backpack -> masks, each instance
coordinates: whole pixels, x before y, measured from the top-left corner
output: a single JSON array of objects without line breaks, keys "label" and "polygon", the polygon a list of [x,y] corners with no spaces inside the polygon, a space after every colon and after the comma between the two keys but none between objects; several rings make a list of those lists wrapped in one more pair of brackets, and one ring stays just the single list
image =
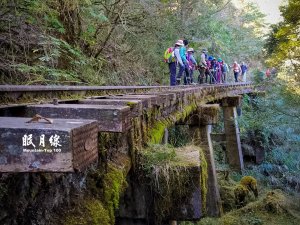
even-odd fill
[{"label": "backpack", "polygon": [[233,67],[233,71],[236,72],[240,72],[240,70],[239,65],[234,63]]},{"label": "backpack", "polygon": [[175,62],[175,58],[174,51],[175,48],[174,47],[170,47],[167,49],[166,50],[164,54],[164,62],[166,63],[170,63]]},{"label": "backpack", "polygon": [[223,64],[221,69],[223,73],[224,72],[227,72],[227,66],[224,64]]},{"label": "backpack", "polygon": [[194,71],[195,66],[192,60],[191,61],[191,57],[188,53],[187,56],[186,56],[189,67],[189,69],[193,69]]}]

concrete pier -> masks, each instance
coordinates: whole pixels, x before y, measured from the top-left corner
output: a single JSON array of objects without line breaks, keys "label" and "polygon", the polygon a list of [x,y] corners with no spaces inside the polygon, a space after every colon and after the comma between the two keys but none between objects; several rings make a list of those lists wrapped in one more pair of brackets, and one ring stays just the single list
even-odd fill
[{"label": "concrete pier", "polygon": [[213,148],[210,135],[212,126],[212,124],[216,124],[218,118],[220,107],[216,103],[212,105],[204,105],[199,107],[197,111],[197,115],[194,115],[194,119],[190,122],[193,122],[189,124],[193,139],[193,143],[198,146],[203,150],[207,162],[208,182],[206,201],[206,215],[208,216],[217,217],[221,215],[222,211],[221,201],[218,186],[214,159],[214,155]]},{"label": "concrete pier", "polygon": [[221,105],[223,109],[224,119],[224,124],[226,140],[226,152],[227,160],[229,164],[232,169],[238,171],[242,171],[244,168],[243,156],[242,152],[240,138],[240,134],[237,119],[237,112],[236,107],[240,104],[241,100],[241,96],[232,96],[222,99]]}]

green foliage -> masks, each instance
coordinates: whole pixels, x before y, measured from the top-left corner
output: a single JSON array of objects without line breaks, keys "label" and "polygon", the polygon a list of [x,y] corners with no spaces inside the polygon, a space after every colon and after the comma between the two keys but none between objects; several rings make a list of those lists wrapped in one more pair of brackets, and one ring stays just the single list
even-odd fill
[{"label": "green foliage", "polygon": [[176,126],[173,126],[168,129],[169,131],[168,143],[175,147],[180,147],[185,146],[191,141],[187,134],[188,134],[189,130],[189,127],[184,125],[178,126],[174,125]]},{"label": "green foliage", "polygon": [[243,114],[239,122],[241,134],[242,142],[252,146],[254,150],[265,151],[265,162],[244,172],[248,175],[254,175],[260,181],[268,186],[279,188],[289,192],[294,192],[299,190],[298,185],[300,184],[299,173],[299,151],[300,137],[299,122],[300,115],[299,104],[300,96],[298,91],[298,87],[287,83],[282,84],[279,79],[274,83],[265,83],[266,92],[265,96],[252,98],[245,97],[243,103]]},{"label": "green foliage", "polygon": [[4,36],[4,41],[0,53],[3,59],[0,65],[0,82],[15,84],[57,84],[120,85],[137,84],[144,85],[169,83],[168,69],[162,61],[163,52],[168,47],[173,46],[176,40],[180,38],[186,38],[190,40],[190,45],[197,50],[204,47],[209,49],[210,53],[223,58],[230,64],[236,58],[257,61],[262,43],[260,39],[262,24],[262,16],[253,5],[244,5],[242,9],[238,9],[232,4],[225,1],[203,0],[199,1],[193,0],[186,3],[173,0],[163,2],[154,0],[146,1],[102,1],[89,0],[81,1],[39,0],[27,1],[15,0],[11,8],[9,1],[1,1],[0,14],[4,16],[0,21],[0,28]]},{"label": "green foliage", "polygon": [[262,82],[264,80],[265,74],[264,72],[258,69],[257,69],[253,71],[253,81],[258,84]]},{"label": "green foliage", "polygon": [[298,0],[289,0],[286,5],[281,7],[281,10],[284,21],[274,26],[272,31],[268,39],[266,46],[267,52],[271,54],[267,60],[267,63],[271,66],[273,66],[281,69],[282,73],[281,75],[282,79],[286,79],[287,77],[292,80],[299,82],[300,81],[300,77],[299,73],[300,69],[299,65],[300,55],[299,46],[300,48],[299,27],[299,23],[300,19],[299,15],[300,5]]},{"label": "green foliage", "polygon": [[62,34],[66,33],[65,32],[65,29],[63,25],[56,16],[50,15],[45,15],[44,18],[45,22],[47,23],[50,28],[52,28],[58,32]]}]

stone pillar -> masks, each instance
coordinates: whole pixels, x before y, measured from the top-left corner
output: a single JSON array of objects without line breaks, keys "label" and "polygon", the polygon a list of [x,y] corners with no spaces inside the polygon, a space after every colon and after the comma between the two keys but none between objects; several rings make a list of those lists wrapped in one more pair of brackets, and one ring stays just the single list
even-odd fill
[{"label": "stone pillar", "polygon": [[241,100],[241,96],[230,96],[232,97],[227,97],[223,99],[222,100],[222,105],[224,117],[224,124],[226,140],[226,154],[227,160],[229,164],[232,169],[237,171],[241,171],[244,169],[243,156],[241,148],[240,135],[239,129],[237,121],[237,112],[236,107],[240,105]]},{"label": "stone pillar", "polygon": [[220,195],[218,187],[216,171],[215,165],[214,158],[213,148],[210,135],[212,126],[212,124],[216,124],[217,120],[218,120],[219,110],[220,109],[218,104],[213,104],[211,105],[204,105],[199,107],[197,111],[197,115],[192,116],[189,122],[191,134],[192,134],[193,144],[199,146],[203,150],[207,162],[208,182],[206,201],[206,212],[207,216],[216,217],[222,215],[222,208]]}]

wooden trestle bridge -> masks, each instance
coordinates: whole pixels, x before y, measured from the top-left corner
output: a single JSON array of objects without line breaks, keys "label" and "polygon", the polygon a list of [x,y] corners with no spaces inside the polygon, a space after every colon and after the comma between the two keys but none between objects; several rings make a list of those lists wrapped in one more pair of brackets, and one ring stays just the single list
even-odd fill
[{"label": "wooden trestle bridge", "polygon": [[[99,133],[110,133],[116,135],[118,143],[106,151],[106,159],[119,163],[126,173],[137,163],[135,157],[137,151],[141,151],[147,143],[162,143],[167,141],[167,130],[168,126],[184,124],[188,125],[195,136],[194,140],[196,145],[200,146],[204,151],[208,167],[208,188],[206,205],[207,215],[216,216],[220,214],[220,199],[218,191],[211,138],[217,138],[225,143],[228,161],[231,168],[238,171],[243,170],[243,159],[239,134],[239,130],[236,119],[237,115],[236,107],[240,105],[242,95],[258,92],[253,83],[235,83],[233,84],[199,85],[191,86],[112,86],[20,86],[0,85],[0,172],[18,173],[25,172],[80,172],[86,170],[92,165],[103,163],[99,153]],[[179,209],[174,204],[174,214],[167,217],[171,220],[195,220],[203,217],[203,206],[200,199],[202,185],[194,187],[191,199]],[[119,224],[134,224],[133,220],[146,221],[147,213],[142,211],[137,214],[132,213],[137,204],[132,202],[129,208],[123,204],[119,213]],[[224,133],[211,136],[211,126],[217,122],[219,109],[223,109],[224,127]],[[195,183],[200,183],[199,176],[195,176]],[[144,204],[146,209],[147,202],[140,200],[139,205]]]}]

